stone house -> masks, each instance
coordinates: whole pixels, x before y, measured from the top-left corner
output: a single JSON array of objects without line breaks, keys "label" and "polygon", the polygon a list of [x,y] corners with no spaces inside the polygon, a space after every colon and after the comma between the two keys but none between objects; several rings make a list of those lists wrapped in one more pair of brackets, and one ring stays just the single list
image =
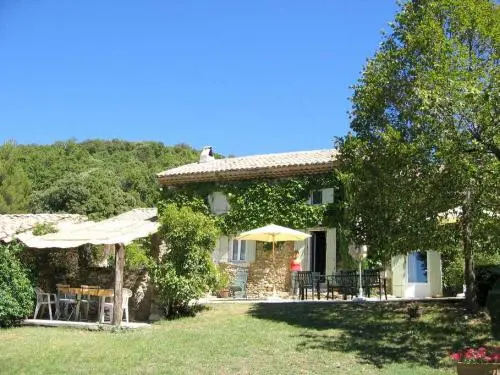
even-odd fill
[{"label": "stone house", "polygon": [[[333,174],[333,170],[338,154],[338,150],[328,149],[259,155],[219,159],[214,159],[211,147],[205,147],[200,156],[200,161],[164,171],[157,174],[158,181],[164,189],[182,190],[187,187],[202,183],[213,183],[215,188],[205,197],[212,213],[216,215],[224,215],[231,211],[230,203],[224,192],[217,190],[216,185],[246,181],[269,180],[283,180],[304,176],[320,177]],[[274,282],[284,296],[289,293],[290,281],[289,263],[294,250],[298,250],[302,255],[302,269],[318,272],[322,274],[332,274],[342,269],[342,260],[336,228],[328,225],[319,224],[303,228],[294,228],[311,234],[311,238],[303,241],[285,243],[277,254],[274,272],[271,262],[270,252],[266,250],[263,243],[252,241],[242,241],[235,239],[238,233],[222,235],[218,240],[213,252],[213,261],[232,272],[241,267],[248,269],[247,293],[249,297],[262,297],[268,295]],[[413,252],[405,256],[394,257],[390,268],[387,272],[388,287],[396,297],[427,297],[442,294],[441,275],[441,260],[438,252]],[[330,205],[334,203],[335,196],[333,186],[324,186],[309,192],[307,203],[311,205]]]},{"label": "stone house", "polygon": [[[289,264],[293,250],[299,250],[302,255],[302,269],[331,274],[336,271],[337,245],[335,228],[318,225],[314,227],[296,228],[312,234],[311,240],[286,243],[276,254],[276,273],[273,277],[270,251],[266,251],[264,244],[253,241],[243,241],[235,239],[237,234],[220,236],[213,252],[214,262],[223,265],[227,269],[233,271],[240,267],[248,268],[249,272],[247,292],[250,297],[261,297],[267,295],[272,286],[273,278],[282,293],[286,294],[289,288]],[[207,147],[200,158],[200,162],[182,166],[162,172],[157,175],[160,183],[164,188],[177,189],[201,182],[226,183],[259,180],[281,180],[301,176],[321,176],[332,174],[336,154],[336,150],[318,150],[260,155],[221,159],[208,156],[209,152]],[[230,211],[230,203],[223,192],[214,190],[206,198],[212,213],[216,215],[223,215]],[[326,205],[334,202],[334,188],[326,186],[311,192],[308,201],[312,205]]]}]

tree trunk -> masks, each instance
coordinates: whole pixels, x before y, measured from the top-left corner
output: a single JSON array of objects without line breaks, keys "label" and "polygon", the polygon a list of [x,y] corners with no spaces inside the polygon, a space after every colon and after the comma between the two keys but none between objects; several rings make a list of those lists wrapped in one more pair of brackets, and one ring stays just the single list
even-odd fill
[{"label": "tree trunk", "polygon": [[465,201],[462,210],[462,237],[464,256],[465,263],[464,272],[465,282],[466,288],[465,297],[470,309],[473,311],[477,311],[478,307],[477,302],[476,282],[474,270],[474,256],[473,252],[472,229],[471,204],[472,203],[470,187],[466,192]]},{"label": "tree trunk", "polygon": [[114,298],[114,306],[113,311],[112,324],[118,327],[121,325],[122,318],[123,314],[122,301],[123,277],[124,269],[124,244],[115,244],[115,275]]}]

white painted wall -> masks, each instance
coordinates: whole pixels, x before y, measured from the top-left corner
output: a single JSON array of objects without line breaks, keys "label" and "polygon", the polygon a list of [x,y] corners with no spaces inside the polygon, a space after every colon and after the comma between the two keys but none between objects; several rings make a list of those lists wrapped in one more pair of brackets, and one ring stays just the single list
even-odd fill
[{"label": "white painted wall", "polygon": [[391,260],[392,284],[392,294],[397,297],[408,298],[423,298],[443,295],[442,294],[442,270],[440,253],[435,251],[427,251],[427,267],[428,283],[410,283],[408,280],[408,255],[402,255],[394,256]]}]

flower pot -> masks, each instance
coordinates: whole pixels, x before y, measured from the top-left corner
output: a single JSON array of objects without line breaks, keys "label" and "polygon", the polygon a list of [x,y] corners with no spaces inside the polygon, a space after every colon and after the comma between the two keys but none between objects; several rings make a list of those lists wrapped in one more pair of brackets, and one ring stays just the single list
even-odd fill
[{"label": "flower pot", "polygon": [[221,289],[220,291],[219,289],[218,296],[220,298],[227,298],[229,297],[229,293],[230,293],[229,289]]},{"label": "flower pot", "polygon": [[500,363],[467,363],[457,362],[457,374],[460,375],[500,375]]}]

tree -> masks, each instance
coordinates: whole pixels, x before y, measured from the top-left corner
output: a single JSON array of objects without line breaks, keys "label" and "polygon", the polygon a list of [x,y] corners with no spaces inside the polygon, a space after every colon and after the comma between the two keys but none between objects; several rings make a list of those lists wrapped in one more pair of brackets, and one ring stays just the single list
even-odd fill
[{"label": "tree", "polygon": [[18,151],[15,143],[7,143],[0,147],[0,214],[19,213],[24,212],[28,208],[31,185],[27,175],[18,163]]},{"label": "tree", "polygon": [[137,206],[136,198],[132,195],[122,190],[118,177],[111,171],[95,170],[76,174],[70,174],[59,180],[51,187],[34,195],[33,200],[33,211],[38,212],[62,212],[85,215],[92,219],[102,219],[122,213]]},{"label": "tree", "polygon": [[28,276],[28,272],[23,266],[18,258],[18,255],[22,248],[18,243],[11,243],[9,244],[0,244],[0,327],[7,327],[17,323],[24,318],[31,314],[33,310],[33,302],[34,292]]},{"label": "tree", "polygon": [[[474,254],[492,234],[491,228],[498,228],[500,207],[498,184],[500,179],[499,84],[500,11],[498,5],[489,0],[414,0],[403,3],[390,32],[373,58],[368,61],[361,78],[354,88],[351,128],[355,133],[339,140],[341,151],[341,175],[347,191],[346,212],[353,239],[368,242],[373,253],[387,261],[394,254],[425,248],[436,249],[454,242],[461,242],[465,264],[466,297],[471,306],[475,306]],[[458,225],[440,225],[439,214],[460,206]]]},{"label": "tree", "polygon": [[159,236],[166,242],[167,251],[153,268],[153,279],[157,288],[159,298],[167,317],[174,317],[192,313],[192,307],[188,302],[198,299],[215,286],[217,282],[217,271],[211,255],[218,233],[214,219],[199,212],[195,212],[189,207],[178,207],[173,204],[163,204],[159,206],[161,227]]}]

